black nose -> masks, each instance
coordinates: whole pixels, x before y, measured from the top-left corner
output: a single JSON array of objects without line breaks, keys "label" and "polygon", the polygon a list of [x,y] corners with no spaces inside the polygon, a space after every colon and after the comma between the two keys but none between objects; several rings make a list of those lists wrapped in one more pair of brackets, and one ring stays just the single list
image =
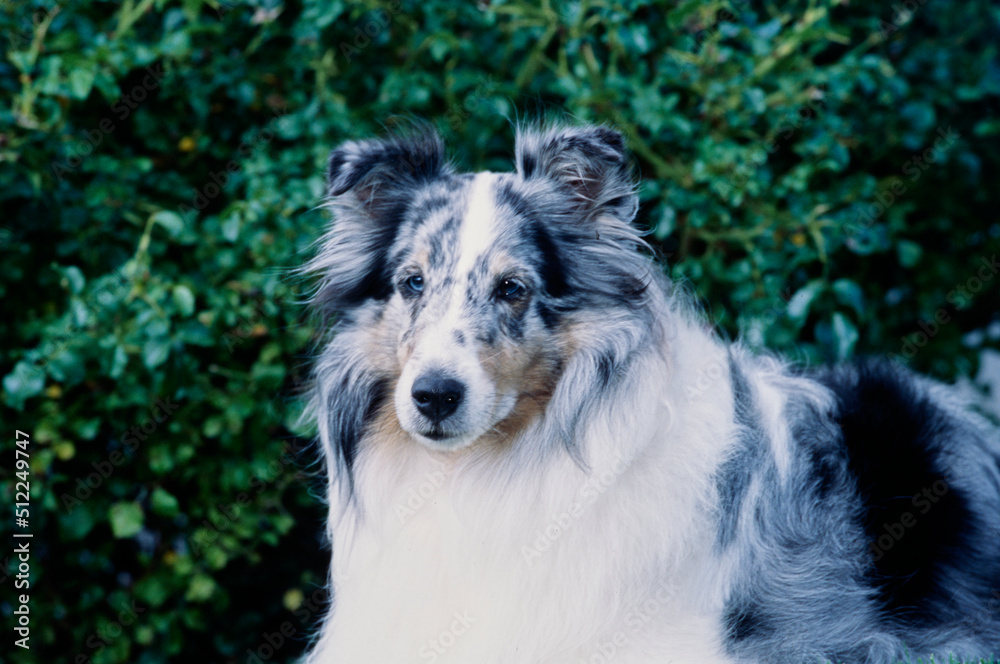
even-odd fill
[{"label": "black nose", "polygon": [[435,423],[439,423],[456,411],[463,397],[465,389],[461,382],[444,377],[439,374],[426,374],[415,381],[412,388],[411,394],[418,410],[425,416]]}]

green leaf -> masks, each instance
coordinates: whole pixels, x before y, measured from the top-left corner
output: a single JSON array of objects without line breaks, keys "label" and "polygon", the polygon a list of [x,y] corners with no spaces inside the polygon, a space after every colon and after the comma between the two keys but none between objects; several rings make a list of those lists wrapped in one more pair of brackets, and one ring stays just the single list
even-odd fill
[{"label": "green leaf", "polygon": [[147,604],[153,607],[160,607],[170,596],[170,590],[166,587],[163,577],[152,575],[137,582],[135,586],[135,592],[136,596],[142,603]]},{"label": "green leaf", "polygon": [[85,285],[86,280],[81,270],[76,266],[67,266],[61,270],[64,279],[61,283],[68,288],[71,293],[75,295],[81,293]]},{"label": "green leaf", "polygon": [[144,519],[144,514],[141,506],[135,502],[119,502],[112,505],[109,510],[109,516],[112,532],[115,538],[122,539],[131,537],[141,531]]},{"label": "green leaf", "polygon": [[142,353],[143,361],[147,368],[154,369],[163,363],[169,355],[170,349],[170,342],[169,338],[163,337],[151,338],[144,344]]},{"label": "green leaf", "polygon": [[127,366],[129,357],[126,351],[122,346],[116,345],[113,356],[112,363],[109,373],[110,377],[116,379],[120,378]]},{"label": "green leaf", "polygon": [[151,508],[154,512],[163,516],[172,517],[179,513],[179,504],[177,498],[165,490],[161,487],[157,487],[152,493],[150,499]]},{"label": "green leaf", "polygon": [[4,390],[8,398],[8,403],[14,408],[20,410],[25,400],[41,393],[45,386],[45,375],[43,370],[29,362],[22,360],[15,365],[14,370],[3,379]]},{"label": "green leaf", "polygon": [[70,93],[73,98],[78,99],[86,99],[89,95],[95,80],[95,69],[88,67],[73,67],[68,76]]},{"label": "green leaf", "polygon": [[789,299],[786,311],[787,316],[794,321],[801,323],[807,316],[811,307],[817,296],[821,293],[825,286],[824,282],[820,280],[815,280],[808,283],[795,293]]},{"label": "green leaf", "polygon": [[[86,536],[91,530],[95,524],[94,516],[90,510],[92,506],[83,500],[81,505],[67,499],[71,506],[66,508],[72,510],[61,515],[59,520],[61,527],[60,531],[71,540],[79,540]],[[71,491],[67,491],[66,495],[75,500],[80,499]],[[80,492],[79,496],[86,495]]]},{"label": "green leaf", "polygon": [[840,312],[836,312],[828,319],[821,321],[816,325],[815,332],[816,338],[826,349],[830,355],[830,359],[835,362],[843,362],[851,358],[859,335],[856,327],[849,319]]},{"label": "green leaf", "polygon": [[919,261],[923,253],[923,248],[915,242],[908,240],[901,240],[896,243],[897,256],[901,266],[909,268],[915,266]]},{"label": "green leaf", "polygon": [[161,210],[153,214],[153,221],[158,224],[164,227],[171,238],[175,238],[184,231],[185,226],[183,218],[175,212],[168,210]]},{"label": "green leaf", "polygon": [[190,316],[194,313],[195,301],[194,293],[185,285],[178,285],[173,288],[172,295],[174,302],[178,309],[185,317]]},{"label": "green leaf", "polygon": [[846,278],[842,278],[835,281],[832,286],[835,297],[839,303],[850,307],[860,316],[864,316],[865,306],[865,301],[864,294],[860,286],[855,282]]},{"label": "green leaf", "polygon": [[185,594],[185,598],[190,601],[197,602],[202,602],[211,598],[216,588],[216,582],[210,577],[204,574],[200,574],[193,577]]},{"label": "green leaf", "polygon": [[837,357],[838,361],[845,361],[853,355],[855,346],[859,336],[857,329],[853,323],[844,315],[837,311],[833,316],[833,330],[836,343]]}]

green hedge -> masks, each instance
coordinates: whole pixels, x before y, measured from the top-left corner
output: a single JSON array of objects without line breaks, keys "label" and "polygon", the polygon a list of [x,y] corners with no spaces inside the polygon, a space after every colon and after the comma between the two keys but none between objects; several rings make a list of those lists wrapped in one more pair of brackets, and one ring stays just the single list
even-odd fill
[{"label": "green hedge", "polygon": [[[113,663],[290,661],[300,651],[324,603],[321,492],[313,456],[301,454],[310,433],[295,426],[316,333],[300,305],[308,287],[290,276],[328,221],[320,209],[323,157],[341,140],[377,134],[400,118],[425,117],[436,123],[464,168],[509,170],[513,121],[542,114],[611,122],[626,131],[644,179],[641,222],[649,226],[674,275],[706,299],[709,314],[727,332],[812,362],[889,352],[943,378],[974,371],[978,345],[997,345],[996,335],[968,334],[998,324],[994,254],[998,245],[1000,12],[990,0],[859,2],[651,1],[532,3],[527,0],[251,3],[156,0],[3,3],[0,69],[0,294],[6,307],[0,340],[4,433],[1,495],[14,502],[14,428],[31,434],[31,651],[16,651],[13,661]],[[0,518],[1,541],[12,542],[13,520]],[[5,544],[5,584],[17,567]],[[0,605],[7,626],[15,605],[5,597]]]}]

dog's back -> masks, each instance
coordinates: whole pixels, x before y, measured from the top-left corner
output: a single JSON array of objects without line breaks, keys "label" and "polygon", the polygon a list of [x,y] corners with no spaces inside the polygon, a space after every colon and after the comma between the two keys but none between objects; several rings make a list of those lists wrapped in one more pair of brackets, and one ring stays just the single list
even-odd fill
[{"label": "dog's back", "polygon": [[[983,656],[1000,651],[1000,464],[995,431],[949,403],[946,390],[886,361],[870,361],[797,375],[793,380],[816,381],[829,391],[826,403],[799,397],[790,383],[786,411],[798,471],[789,472],[790,481],[768,476],[766,460],[755,469],[741,468],[744,484],[759,473],[763,488],[755,502],[741,511],[754,510],[757,523],[737,544],[742,568],[728,601],[728,651],[740,660],[794,662],[822,660],[892,662],[907,656]],[[752,393],[740,397],[749,413],[756,407]]]}]

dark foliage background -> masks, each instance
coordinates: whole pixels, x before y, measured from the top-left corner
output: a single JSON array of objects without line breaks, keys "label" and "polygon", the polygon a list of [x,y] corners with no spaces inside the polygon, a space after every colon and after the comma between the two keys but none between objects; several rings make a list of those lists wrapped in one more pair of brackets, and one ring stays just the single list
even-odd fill
[{"label": "dark foliage background", "polygon": [[[307,287],[289,276],[328,221],[320,209],[323,158],[340,140],[373,135],[403,118],[425,117],[438,126],[463,167],[508,170],[512,151],[511,118],[566,112],[581,121],[610,121],[627,134],[643,179],[641,216],[676,276],[707,300],[712,319],[732,335],[815,362],[886,352],[942,378],[974,373],[981,346],[999,346],[996,265],[1000,171],[1000,10],[991,0],[834,2],[620,0],[570,2],[401,0],[228,3],[197,0],[3,2],[0,18],[0,269],[3,439],[0,490],[6,506],[14,503],[14,429],[31,434],[31,650],[14,653],[17,662],[287,662],[299,654],[323,602],[324,553],[314,467],[298,453],[311,433],[296,424],[314,331],[299,305]],[[13,622],[13,517],[0,519],[4,632]]]}]

